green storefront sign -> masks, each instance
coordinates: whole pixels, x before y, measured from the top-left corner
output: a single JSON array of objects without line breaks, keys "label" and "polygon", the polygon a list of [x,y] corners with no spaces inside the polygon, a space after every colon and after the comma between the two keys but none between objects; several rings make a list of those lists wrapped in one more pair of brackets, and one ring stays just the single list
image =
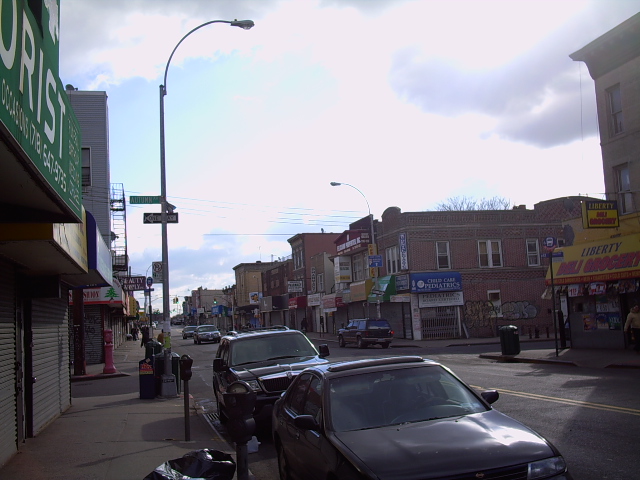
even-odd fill
[{"label": "green storefront sign", "polygon": [[23,149],[35,167],[78,218],[82,218],[81,165],[81,138],[79,125],[59,77],[59,3],[41,1],[37,19],[24,0],[0,0],[0,120]]}]

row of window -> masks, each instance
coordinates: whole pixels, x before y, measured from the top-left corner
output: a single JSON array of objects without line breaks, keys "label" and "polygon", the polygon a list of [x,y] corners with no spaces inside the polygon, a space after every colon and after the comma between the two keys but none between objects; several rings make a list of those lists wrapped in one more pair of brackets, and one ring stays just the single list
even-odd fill
[{"label": "row of window", "polygon": [[[503,261],[502,249],[500,240],[479,240],[477,243],[479,268],[496,268],[504,266]],[[437,264],[437,268],[441,270],[446,270],[452,268],[450,245],[448,241],[435,241]],[[393,274],[401,271],[399,247],[398,245],[386,249],[386,258],[387,274]],[[540,252],[538,239],[526,239],[526,247],[527,265],[531,267],[540,266]]]}]

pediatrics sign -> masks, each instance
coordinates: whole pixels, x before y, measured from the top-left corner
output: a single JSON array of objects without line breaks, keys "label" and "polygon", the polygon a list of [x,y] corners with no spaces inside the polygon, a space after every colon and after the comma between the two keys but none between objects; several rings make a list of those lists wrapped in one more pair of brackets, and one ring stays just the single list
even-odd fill
[{"label": "pediatrics sign", "polygon": [[0,120],[26,153],[33,165],[79,220],[82,218],[81,165],[81,141],[79,124],[59,78],[59,7],[57,1],[40,1],[40,18],[36,18],[24,0],[0,0]]},{"label": "pediatrics sign", "polygon": [[462,290],[461,274],[458,272],[426,272],[424,273],[412,273],[410,276],[410,287],[412,293],[426,293],[441,292],[458,291]]}]

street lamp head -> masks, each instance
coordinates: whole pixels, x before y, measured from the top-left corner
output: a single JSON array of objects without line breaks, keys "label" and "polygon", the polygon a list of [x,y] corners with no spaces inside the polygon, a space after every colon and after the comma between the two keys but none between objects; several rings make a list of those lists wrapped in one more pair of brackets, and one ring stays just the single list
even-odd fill
[{"label": "street lamp head", "polygon": [[235,26],[247,30],[251,29],[255,24],[252,20],[237,20],[237,19],[229,23],[231,26]]},{"label": "street lamp head", "polygon": [[333,186],[338,186],[342,185],[341,183],[337,182],[331,182],[330,185]]}]

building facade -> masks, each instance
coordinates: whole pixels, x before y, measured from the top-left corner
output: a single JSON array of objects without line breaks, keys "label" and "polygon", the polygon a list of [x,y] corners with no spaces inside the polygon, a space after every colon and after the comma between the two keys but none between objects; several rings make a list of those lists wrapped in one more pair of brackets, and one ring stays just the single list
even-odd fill
[{"label": "building facade", "polygon": [[568,305],[572,348],[626,348],[631,341],[623,330],[625,319],[632,306],[640,301],[640,175],[640,160],[637,153],[640,149],[640,24],[640,14],[637,14],[569,56],[574,60],[585,63],[594,82],[606,196],[606,201],[595,205],[593,215],[586,211],[582,223],[570,225],[576,232],[574,245],[558,250],[563,255],[562,262],[554,263],[552,272],[547,275],[547,284],[553,282],[557,297]]}]

